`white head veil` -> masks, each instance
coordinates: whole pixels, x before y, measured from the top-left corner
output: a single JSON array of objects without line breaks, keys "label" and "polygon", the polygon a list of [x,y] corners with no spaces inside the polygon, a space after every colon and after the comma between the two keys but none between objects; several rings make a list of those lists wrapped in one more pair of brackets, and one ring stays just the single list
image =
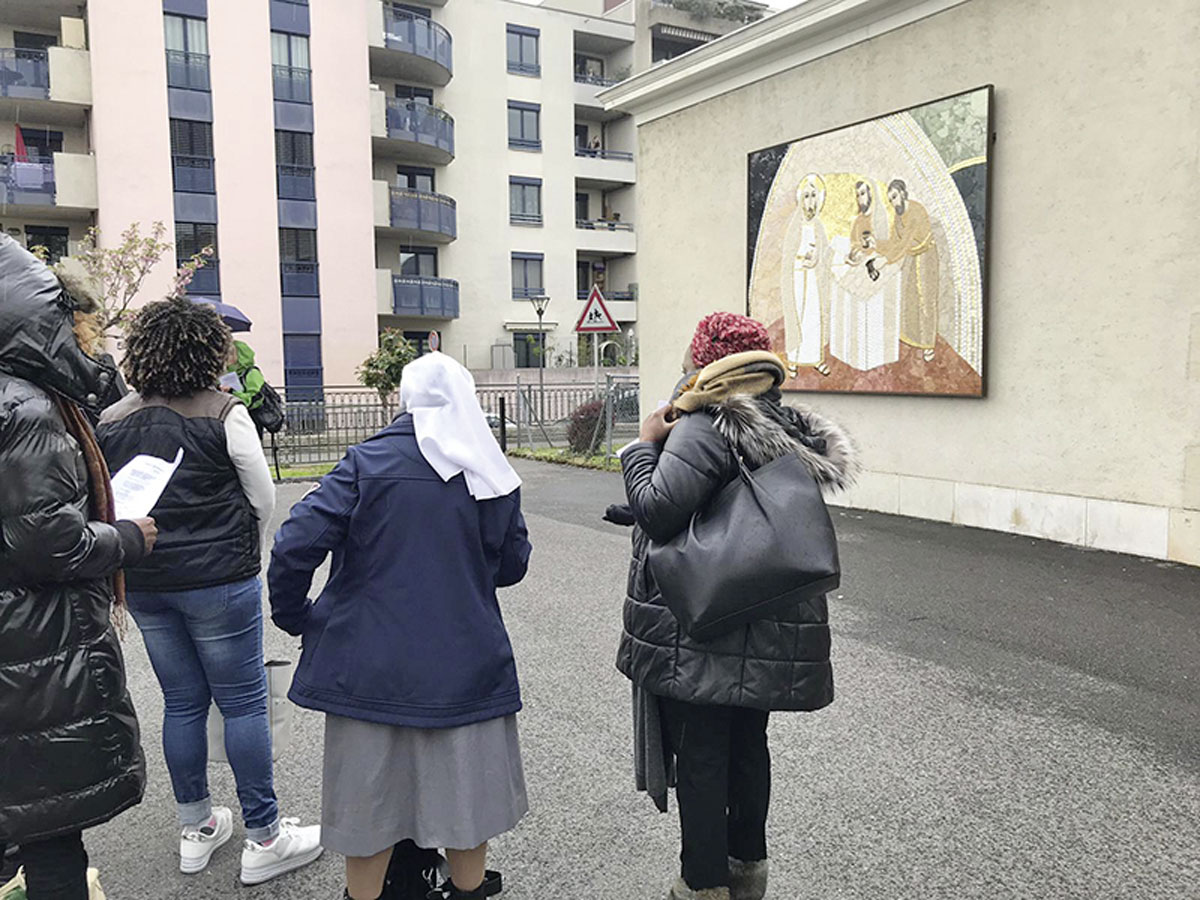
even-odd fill
[{"label": "white head veil", "polygon": [[424,458],[445,482],[462,473],[469,491],[476,500],[487,500],[510,494],[521,485],[520,479],[499,448],[476,397],[474,380],[467,368],[439,352],[432,352],[405,366],[400,387],[401,402],[405,411],[412,415],[418,446]]}]

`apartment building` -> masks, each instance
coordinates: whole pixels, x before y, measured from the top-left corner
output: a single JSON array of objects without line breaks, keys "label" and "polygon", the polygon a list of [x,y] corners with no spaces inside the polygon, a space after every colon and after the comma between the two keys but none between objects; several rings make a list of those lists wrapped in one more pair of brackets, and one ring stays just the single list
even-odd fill
[{"label": "apartment building", "polygon": [[[197,274],[191,293],[235,304],[255,322],[249,338],[268,376],[301,397],[325,385],[354,383],[356,366],[374,349],[380,328],[398,328],[423,345],[437,332],[443,349],[474,369],[534,366],[570,365],[591,355],[572,333],[591,285],[599,284],[624,332],[606,343],[605,353],[629,361],[635,353],[638,306],[635,132],[629,117],[604,111],[596,93],[623,78],[729,31],[762,14],[762,4],[722,4],[724,19],[694,0],[557,0],[539,6],[505,0],[427,0],[418,4],[364,0],[176,0],[130,3],[119,0],[6,0],[0,10],[0,228],[28,244],[43,244],[54,257],[71,251],[93,223],[110,245],[130,223],[165,222],[180,260],[211,244],[214,262]],[[172,274],[164,264],[147,280],[144,297],[165,293]],[[540,329],[532,298],[549,297]]]}]

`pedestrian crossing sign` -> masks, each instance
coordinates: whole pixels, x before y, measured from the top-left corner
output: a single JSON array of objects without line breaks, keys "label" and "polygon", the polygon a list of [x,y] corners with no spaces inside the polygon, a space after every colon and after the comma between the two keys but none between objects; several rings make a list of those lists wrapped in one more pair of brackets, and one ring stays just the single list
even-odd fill
[{"label": "pedestrian crossing sign", "polygon": [[593,285],[585,306],[575,328],[576,333],[585,333],[600,334],[618,332],[620,328],[605,304],[602,292],[597,285]]}]

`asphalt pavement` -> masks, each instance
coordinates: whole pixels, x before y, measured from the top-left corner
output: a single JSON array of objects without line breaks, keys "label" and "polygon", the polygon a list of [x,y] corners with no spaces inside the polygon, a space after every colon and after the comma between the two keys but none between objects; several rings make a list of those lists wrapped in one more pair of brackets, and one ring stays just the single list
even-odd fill
[{"label": "asphalt pavement", "polygon": [[[881,514],[834,510],[842,550],[843,586],[831,599],[838,700],[827,711],[772,716],[771,898],[1066,900],[1200,898],[1200,569]],[[677,871],[678,824],[633,790],[629,684],[614,668],[629,547],[629,532],[599,520],[606,505],[623,498],[617,475],[518,461],[535,555],[528,579],[500,596],[516,653],[525,701],[520,721],[532,812],[515,831],[494,841],[491,866],[502,869],[511,900],[658,900]],[[161,698],[139,635],[132,627],[125,644],[131,686],[142,722],[151,778],[144,803],[86,837],[110,900],[134,898],[341,898],[343,862],[334,854],[267,885],[246,889],[237,882],[238,842],[223,848],[200,876],[179,875],[174,806],[160,748]],[[320,811],[322,716],[298,709],[292,745],[276,765],[276,784],[284,814],[315,823]],[[296,660],[298,642],[267,625],[267,656]],[[211,766],[213,799],[237,808],[227,765]],[[279,520],[308,486],[283,485],[279,493]]]}]

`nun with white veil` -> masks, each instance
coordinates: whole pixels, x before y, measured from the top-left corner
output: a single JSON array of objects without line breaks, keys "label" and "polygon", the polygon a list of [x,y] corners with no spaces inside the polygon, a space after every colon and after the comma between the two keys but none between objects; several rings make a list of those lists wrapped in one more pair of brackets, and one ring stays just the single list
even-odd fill
[{"label": "nun with white veil", "polygon": [[[513,828],[528,809],[515,715],[522,703],[512,649],[497,600],[497,588],[517,584],[525,575],[531,550],[520,504],[520,480],[498,447],[477,400],[471,373],[442,353],[430,353],[405,367],[401,388],[402,413],[380,433],[353,448],[316,489],[296,505],[276,537],[268,576],[273,621],[288,633],[302,636],[302,653],[289,697],[300,706],[326,713],[322,823],[323,846],[347,856],[347,898],[365,900],[380,898],[393,845],[409,839],[422,848],[446,848],[451,877],[429,897],[482,898],[487,841]],[[308,599],[314,573],[329,554],[333,558],[328,582],[315,600]]]}]

